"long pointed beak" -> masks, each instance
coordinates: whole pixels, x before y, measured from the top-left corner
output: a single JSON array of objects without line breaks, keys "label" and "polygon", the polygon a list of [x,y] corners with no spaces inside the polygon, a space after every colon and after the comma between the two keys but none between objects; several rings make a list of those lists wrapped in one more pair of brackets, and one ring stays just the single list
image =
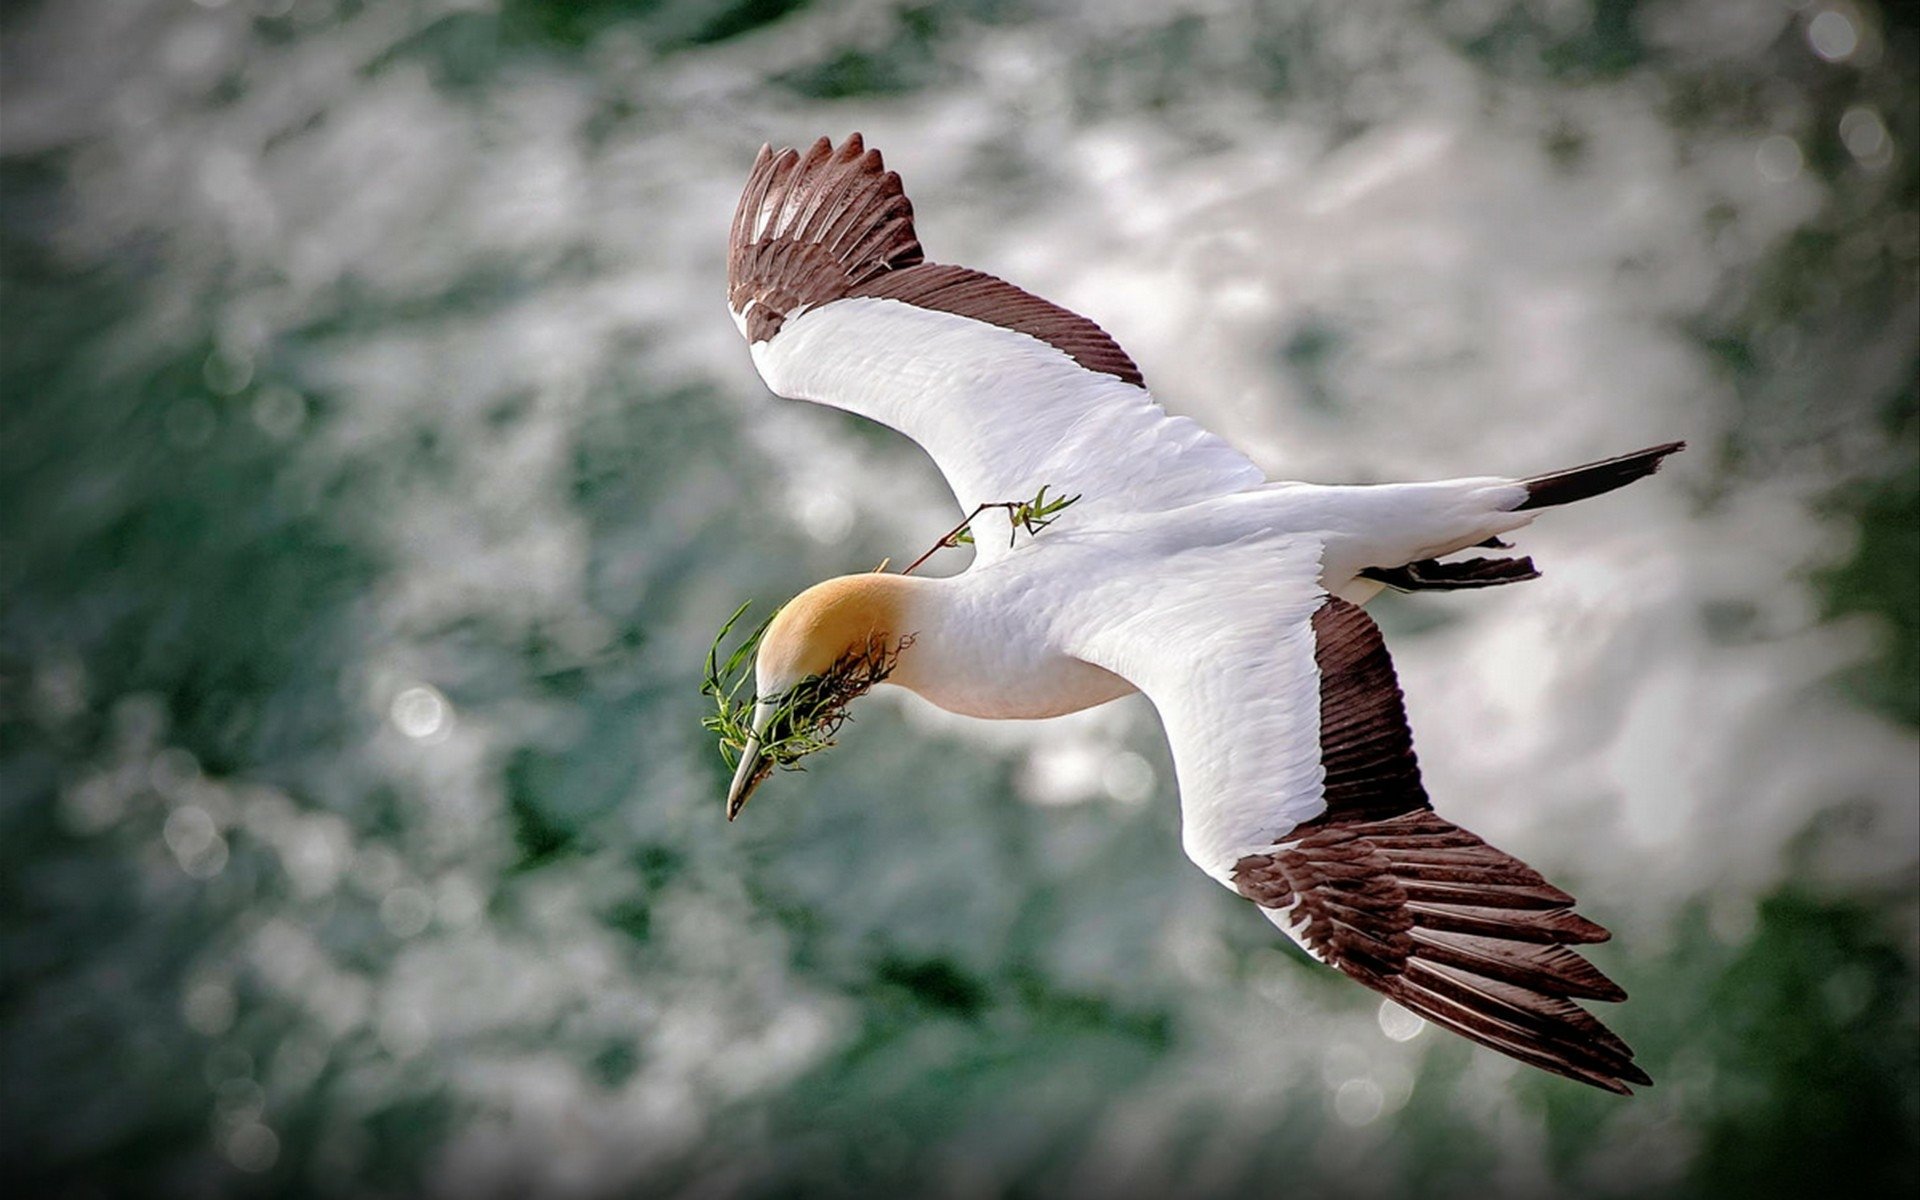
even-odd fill
[{"label": "long pointed beak", "polygon": [[726,798],[726,816],[729,823],[735,819],[752,793],[771,772],[773,764],[761,753],[759,737],[755,736],[749,738],[742,750],[738,764]]}]

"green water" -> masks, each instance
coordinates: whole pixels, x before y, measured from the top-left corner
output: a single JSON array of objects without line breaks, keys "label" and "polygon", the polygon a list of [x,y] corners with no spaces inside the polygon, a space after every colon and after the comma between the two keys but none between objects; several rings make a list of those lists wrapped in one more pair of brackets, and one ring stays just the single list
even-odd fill
[{"label": "green water", "polygon": [[[1916,987],[1920,565],[1916,432],[1916,31],[1904,8],[1844,7],[1850,49],[1824,8],[1729,4],[1377,5],[53,3],[9,5],[0,102],[0,1037],[6,1173],[35,1195],[1799,1196],[1849,1186],[1902,1195],[1920,1181],[1920,993]],[[724,222],[755,147],[862,127],[906,174],[931,252],[1000,271],[1094,314],[1122,337],[1167,402],[1235,438],[1276,474],[1348,479],[1540,468],[1685,435],[1693,450],[1654,482],[1524,535],[1548,574],[1516,595],[1381,602],[1438,804],[1565,882],[1619,937],[1595,956],[1633,995],[1607,1014],[1658,1083],[1628,1102],[1534,1074],[1431,1030],[1394,1042],[1370,994],[1309,963],[1182,858],[1165,745],[1139,701],[1036,732],[987,729],[886,700],[863,703],[838,749],[769,784],[737,826],[720,819],[727,772],[699,726],[702,655],[728,611],[920,549],[954,519],[924,459],[884,433],[766,397],[722,308]]]}]

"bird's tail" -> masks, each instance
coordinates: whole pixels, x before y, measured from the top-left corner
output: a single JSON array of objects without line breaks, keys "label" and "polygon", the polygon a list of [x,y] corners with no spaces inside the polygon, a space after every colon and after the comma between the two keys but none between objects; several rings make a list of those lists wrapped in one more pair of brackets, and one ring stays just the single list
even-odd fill
[{"label": "bird's tail", "polygon": [[1526,497],[1513,511],[1531,510],[1568,504],[1584,500],[1621,488],[1658,470],[1664,458],[1685,448],[1685,441],[1676,441],[1608,459],[1518,481],[1527,491]]}]

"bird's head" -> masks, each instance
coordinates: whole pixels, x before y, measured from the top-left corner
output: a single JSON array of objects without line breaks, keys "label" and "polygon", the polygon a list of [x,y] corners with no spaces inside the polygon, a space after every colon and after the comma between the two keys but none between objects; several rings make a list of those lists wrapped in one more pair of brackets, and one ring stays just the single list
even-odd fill
[{"label": "bird's head", "polygon": [[733,821],[752,792],[776,768],[830,744],[852,701],[886,679],[913,640],[912,581],[901,575],[877,573],[836,578],[807,589],[782,608],[761,635],[755,662],[755,698],[750,733],[742,750],[726,801],[727,818]]}]

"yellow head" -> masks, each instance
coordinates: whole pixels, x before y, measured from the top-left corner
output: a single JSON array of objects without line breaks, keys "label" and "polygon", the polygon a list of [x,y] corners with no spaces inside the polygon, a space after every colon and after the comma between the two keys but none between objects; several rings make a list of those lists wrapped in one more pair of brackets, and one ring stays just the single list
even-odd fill
[{"label": "yellow head", "polygon": [[[777,702],[799,684],[846,670],[878,654],[898,655],[914,634],[914,587],[921,582],[899,575],[875,573],[834,578],[803,591],[779,611],[762,637],[755,665],[757,702],[753,718],[753,736],[743,750],[727,799],[728,820],[732,820],[774,765],[761,750],[760,740],[777,714]],[[856,684],[851,695],[865,689]]]}]

